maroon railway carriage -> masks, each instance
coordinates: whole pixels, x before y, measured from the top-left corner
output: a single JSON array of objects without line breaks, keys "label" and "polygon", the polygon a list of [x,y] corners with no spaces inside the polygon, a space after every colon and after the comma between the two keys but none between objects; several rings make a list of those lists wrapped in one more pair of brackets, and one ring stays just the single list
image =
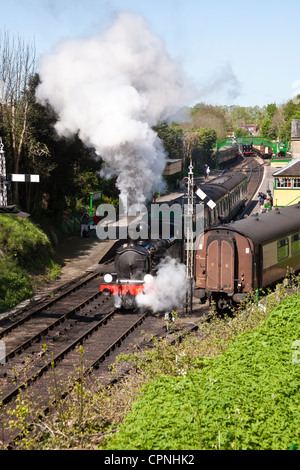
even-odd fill
[{"label": "maroon railway carriage", "polygon": [[261,288],[267,287],[280,280],[287,274],[287,267],[297,272],[300,268],[300,204],[291,206],[272,211],[264,214],[260,214],[225,225],[207,229],[204,234],[199,237],[195,254],[195,295],[200,298],[203,302],[207,300],[215,301],[218,309],[224,308],[231,304],[239,303],[245,299],[247,294]]}]

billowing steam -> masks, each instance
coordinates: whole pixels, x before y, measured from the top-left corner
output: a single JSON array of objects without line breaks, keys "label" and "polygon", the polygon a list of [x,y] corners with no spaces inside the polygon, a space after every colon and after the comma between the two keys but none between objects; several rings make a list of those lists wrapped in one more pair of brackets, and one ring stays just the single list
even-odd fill
[{"label": "billowing steam", "polygon": [[225,92],[229,100],[235,100],[240,94],[242,85],[237,78],[234,72],[230,63],[224,63],[215,74],[213,78],[210,79],[208,83],[202,85],[201,94],[204,97],[217,94],[221,92]]},{"label": "billowing steam", "polygon": [[59,135],[69,136],[77,133],[83,142],[88,146],[95,149],[97,155],[105,161],[110,176],[115,175],[123,204],[143,203],[150,197],[152,192],[162,188],[162,175],[165,165],[165,153],[161,142],[151,127],[166,118],[185,103],[186,97],[183,77],[177,63],[170,59],[161,40],[152,32],[148,23],[139,16],[126,13],[120,13],[110,28],[100,35],[86,39],[68,39],[59,44],[53,53],[43,56],[40,63],[40,73],[41,83],[37,90],[37,99],[42,103],[49,102],[60,117],[55,127]]},{"label": "billowing steam", "polygon": [[178,307],[181,305],[187,292],[188,286],[188,282],[186,276],[186,267],[182,264],[172,258],[165,258],[160,264],[158,268],[157,276],[150,281],[146,282],[145,285],[144,292],[136,297],[137,303],[139,307],[150,307],[154,312],[163,311],[169,311]]}]

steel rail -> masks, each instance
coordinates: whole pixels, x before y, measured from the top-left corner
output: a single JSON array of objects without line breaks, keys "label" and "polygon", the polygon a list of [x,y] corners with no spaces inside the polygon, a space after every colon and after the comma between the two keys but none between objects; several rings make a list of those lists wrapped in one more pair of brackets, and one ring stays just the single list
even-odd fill
[{"label": "steel rail", "polygon": [[51,307],[85,285],[94,279],[101,276],[100,272],[91,274],[88,278],[64,292],[57,297],[51,300],[34,310],[24,317],[18,320],[4,329],[0,331],[0,339],[1,339],[12,331],[43,311]]},{"label": "steel rail", "polygon": [[17,347],[13,350],[6,354],[4,360],[5,365],[7,362],[18,354],[19,354],[34,343],[39,340],[49,332],[62,323],[66,321],[67,318],[78,311],[86,306],[92,301],[98,298],[102,293],[98,292],[94,294],[89,298],[78,305],[68,312],[64,314],[33,336],[28,339],[22,344]]},{"label": "steel rail", "polygon": [[12,391],[8,393],[1,398],[1,402],[4,406],[11,401],[21,390],[27,387],[34,382],[39,378],[47,371],[52,367],[56,365],[66,354],[72,350],[78,345],[83,343],[84,339],[88,338],[90,335],[98,329],[110,319],[114,316],[116,310],[113,310],[83,334],[71,343],[62,351],[57,354],[49,361],[42,367],[31,376],[20,384],[15,386]]},{"label": "steel rail", "polygon": [[[80,382],[82,378],[87,376],[103,362],[117,346],[120,346],[121,342],[125,340],[130,333],[143,323],[145,319],[149,316],[150,313],[148,309],[143,315],[136,320],[107,348],[101,352],[100,356],[90,364],[88,366],[82,376],[78,376],[72,380],[72,385],[70,385],[64,390],[60,391],[60,397],[55,399],[46,407],[42,411],[43,415],[47,415],[59,399],[60,400],[65,399],[71,392],[74,387],[74,384]],[[38,377],[36,376],[30,378],[27,382],[16,388],[10,394],[3,398],[2,403],[3,405],[7,404],[24,388],[34,381],[43,374],[59,362],[66,353],[65,351],[58,355],[42,368]],[[10,433],[9,441],[1,443],[9,448],[15,447],[18,440],[22,438],[23,434],[20,430],[15,432],[15,436]],[[86,338],[115,315],[115,310],[113,310],[95,326],[83,335]],[[83,341],[83,337],[73,342],[67,349],[70,351],[76,347],[76,345]],[[33,425],[33,422],[28,422],[27,429],[31,429]],[[40,411],[38,415],[42,415]]]}]

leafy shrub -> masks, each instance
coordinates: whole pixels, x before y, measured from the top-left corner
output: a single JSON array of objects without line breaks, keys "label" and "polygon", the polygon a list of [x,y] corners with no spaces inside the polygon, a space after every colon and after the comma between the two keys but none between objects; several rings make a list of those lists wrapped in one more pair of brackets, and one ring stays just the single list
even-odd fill
[{"label": "leafy shrub", "polygon": [[32,276],[48,274],[57,270],[57,266],[53,261],[53,250],[50,242],[47,236],[35,225],[28,219],[23,219],[9,215],[1,215],[0,220],[0,313],[11,308],[21,301],[32,296],[33,290],[33,280]]},{"label": "leafy shrub", "polygon": [[28,298],[33,294],[30,280],[26,272],[21,268],[16,265],[13,261],[1,259],[0,262],[0,312],[5,311],[13,307],[22,301]]},{"label": "leafy shrub", "polygon": [[145,385],[143,397],[134,404],[118,434],[109,444],[109,449],[148,449],[153,450],[222,449],[283,450],[298,442],[300,437],[300,364],[293,360],[293,344],[300,339],[300,294],[280,303],[260,327],[251,332],[242,333],[220,356],[209,358],[199,358],[199,370],[195,369],[180,377],[164,376]]}]

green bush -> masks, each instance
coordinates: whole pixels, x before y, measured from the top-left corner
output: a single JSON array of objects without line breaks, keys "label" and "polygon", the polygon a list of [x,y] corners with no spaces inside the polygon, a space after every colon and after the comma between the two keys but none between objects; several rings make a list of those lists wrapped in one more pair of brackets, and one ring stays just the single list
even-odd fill
[{"label": "green bush", "polygon": [[48,261],[53,253],[51,245],[46,235],[28,219],[22,219],[18,217],[7,215],[0,215],[0,245],[2,252],[16,260],[17,264],[27,269],[35,271],[39,269],[43,266],[43,262]]},{"label": "green bush", "polygon": [[1,255],[0,262],[0,312],[6,311],[14,306],[21,301],[30,297],[33,293],[33,276],[42,275],[51,276],[51,273],[57,271],[57,266],[53,261],[53,251],[52,246],[47,236],[34,224],[30,220],[10,215],[0,215],[0,251]]},{"label": "green bush", "polygon": [[185,450],[189,449],[254,450],[280,450],[289,449],[293,443],[298,446],[300,435],[300,363],[294,360],[295,346],[300,339],[300,293],[294,297],[283,301],[276,307],[263,324],[252,332],[243,333],[219,356],[212,358],[198,358],[198,368],[179,377],[164,376],[145,385],[143,397],[135,403],[115,439],[110,442],[109,449]]},{"label": "green bush", "polygon": [[24,300],[29,298],[33,293],[31,284],[30,279],[27,273],[21,268],[16,265],[13,261],[0,259],[0,312],[8,310],[16,305],[20,302]]}]

